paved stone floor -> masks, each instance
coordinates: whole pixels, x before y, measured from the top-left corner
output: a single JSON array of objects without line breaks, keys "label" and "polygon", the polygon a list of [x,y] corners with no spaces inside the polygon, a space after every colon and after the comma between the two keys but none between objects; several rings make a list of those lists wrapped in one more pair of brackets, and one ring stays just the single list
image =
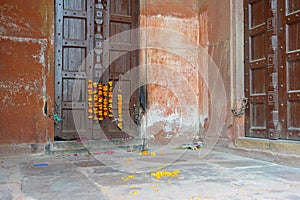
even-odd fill
[{"label": "paved stone floor", "polygon": [[[154,148],[151,156],[151,149],[148,155],[141,155],[137,152],[127,152],[120,150],[93,153],[89,155],[84,153],[80,154],[60,154],[48,156],[44,155],[28,155],[0,156],[0,200],[13,199],[39,199],[43,200],[52,199],[77,199],[84,200],[88,199],[111,200],[133,199],[144,200],[179,200],[228,199],[232,200],[257,199],[300,199],[300,169],[288,167],[235,155],[214,151],[210,152],[205,158],[201,158],[201,151]],[[158,179],[152,176],[150,172],[165,171],[173,171],[180,170],[179,177],[162,177]]]}]

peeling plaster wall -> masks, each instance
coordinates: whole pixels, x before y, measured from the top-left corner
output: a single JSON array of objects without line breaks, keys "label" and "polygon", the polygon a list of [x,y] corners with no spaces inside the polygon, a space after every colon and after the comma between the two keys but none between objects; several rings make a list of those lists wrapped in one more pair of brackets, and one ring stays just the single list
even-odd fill
[{"label": "peeling plaster wall", "polygon": [[[210,113],[213,109],[209,98],[209,90],[205,81],[210,81],[212,72],[208,63],[211,58],[213,60],[221,76],[226,93],[224,110],[227,120],[220,124],[222,128],[221,138],[233,139],[236,135],[235,130],[232,128],[237,121],[233,121],[231,114],[232,94],[231,59],[230,23],[231,9],[231,0],[190,0],[186,1],[176,0],[143,0],[141,7],[141,27],[151,27],[169,29],[176,31],[193,41],[206,51],[208,52],[209,56],[197,55],[197,51],[193,49],[183,41],[178,40],[175,34],[170,34],[166,37],[161,36],[152,32],[147,34],[142,42],[146,42],[148,50],[144,52],[143,57],[144,62],[149,66],[156,65],[158,68],[152,67],[147,72],[147,81],[151,83],[151,79],[159,79],[164,80],[163,86],[158,84],[153,84],[148,86],[148,104],[149,110],[147,114],[147,122],[145,122],[147,129],[147,135],[159,140],[165,138],[169,138],[177,135],[184,134],[190,136],[200,134],[209,128],[210,121],[215,119],[210,119]],[[179,98],[170,87],[177,85],[173,80],[179,77],[185,77],[197,98],[196,104],[190,104],[188,95]],[[157,43],[164,47],[176,49],[175,51],[179,56],[164,50],[152,48]],[[161,75],[160,69],[164,66],[170,70],[167,76]],[[180,105],[183,101],[186,105]],[[184,89],[181,93],[185,94]],[[181,87],[180,84],[176,87]]]},{"label": "peeling plaster wall", "polygon": [[49,139],[53,139],[53,123],[47,115],[53,107],[53,95],[54,91],[53,82],[54,77],[53,62],[53,31],[54,9],[54,1],[32,0],[34,1],[20,0],[5,0],[1,2],[0,13],[0,109],[0,144],[40,143],[44,143]]},{"label": "peeling plaster wall", "polygon": [[[194,0],[183,1],[179,0],[165,0],[163,1],[153,0],[142,1],[141,10],[141,28],[154,28],[155,30],[147,31],[146,35],[141,42],[145,42],[148,50],[144,52],[143,59],[148,66],[147,75],[147,82],[152,84],[148,84],[148,106],[146,126],[146,132],[147,136],[152,138],[156,141],[161,141],[179,136],[188,136],[192,137],[199,134],[199,128],[204,125],[204,120],[208,115],[208,109],[205,103],[209,96],[205,92],[205,86],[204,82],[199,74],[199,67],[201,58],[199,56],[200,40],[199,27],[198,2]],[[153,83],[159,81],[158,85]]]}]

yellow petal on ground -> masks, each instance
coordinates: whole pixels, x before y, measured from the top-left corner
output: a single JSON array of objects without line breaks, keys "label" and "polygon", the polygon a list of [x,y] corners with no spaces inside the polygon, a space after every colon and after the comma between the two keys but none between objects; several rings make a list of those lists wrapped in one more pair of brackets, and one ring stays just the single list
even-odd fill
[{"label": "yellow petal on ground", "polygon": [[129,192],[133,195],[137,195],[138,193],[138,191],[134,190],[136,191],[133,191]]},{"label": "yellow petal on ground", "polygon": [[156,152],[151,152],[151,156],[156,156]]}]

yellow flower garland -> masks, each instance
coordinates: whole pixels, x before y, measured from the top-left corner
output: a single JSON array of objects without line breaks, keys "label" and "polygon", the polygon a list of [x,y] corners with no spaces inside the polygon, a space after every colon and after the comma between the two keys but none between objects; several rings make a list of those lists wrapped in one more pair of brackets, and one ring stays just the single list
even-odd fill
[{"label": "yellow flower garland", "polygon": [[102,106],[103,98],[103,94],[102,89],[103,91],[103,86],[100,82],[98,85],[98,113],[99,117],[98,119],[99,121],[103,121],[104,117],[103,119],[103,104]]},{"label": "yellow flower garland", "polygon": [[94,82],[92,80],[88,80],[88,118],[91,119],[102,121],[107,117],[112,118],[113,116],[113,87],[113,82],[111,81],[108,82],[108,85],[104,85],[100,83]]},{"label": "yellow flower garland", "polygon": [[91,119],[93,118],[93,104],[92,106],[93,99],[92,97],[93,93],[93,89],[92,80],[88,80],[88,118]]},{"label": "yellow flower garland", "polygon": [[117,100],[118,108],[118,126],[121,130],[123,127],[123,120],[122,115],[123,99],[122,95],[121,91],[122,92],[120,88],[118,91],[118,102]]}]

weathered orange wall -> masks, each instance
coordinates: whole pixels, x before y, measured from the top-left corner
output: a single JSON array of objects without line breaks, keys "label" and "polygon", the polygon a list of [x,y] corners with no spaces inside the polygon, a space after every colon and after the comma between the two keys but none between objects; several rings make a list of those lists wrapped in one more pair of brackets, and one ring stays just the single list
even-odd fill
[{"label": "weathered orange wall", "polygon": [[[201,127],[209,128],[208,122],[214,119],[209,119],[209,114],[211,108],[208,91],[206,84],[203,78],[208,81],[210,77],[209,72],[209,65],[206,64],[208,58],[204,58],[191,49],[190,45],[187,45],[184,40],[178,40],[175,35],[171,34],[167,37],[159,37],[159,35],[151,31],[147,36],[146,45],[148,49],[145,54],[147,65],[157,64],[157,70],[153,69],[147,71],[147,78],[148,82],[159,77],[165,80],[167,86],[153,85],[148,86],[149,104],[149,109],[147,115],[147,134],[156,139],[160,139],[176,135],[184,134],[193,135],[195,130],[201,133]],[[190,0],[186,1],[176,0],[145,0],[141,6],[141,27],[144,28],[154,27],[160,29],[170,29],[180,33],[191,40],[205,50],[213,60],[217,67],[221,75],[226,92],[226,97],[228,101],[224,109],[226,113],[226,121],[219,125],[224,127],[221,137],[232,138],[232,130],[228,129],[231,117],[230,110],[231,85],[230,68],[230,0]],[[197,97],[197,105],[189,104],[184,107],[179,103],[183,100],[177,98],[175,94],[168,88],[172,88],[172,79],[176,79],[176,76],[180,76],[185,77],[192,88]],[[189,55],[179,56],[160,49],[151,49],[151,40],[159,42],[161,46],[164,46],[177,48],[176,52],[180,52],[183,54],[189,53]],[[172,76],[163,76],[159,74],[159,66],[165,66],[170,67],[170,71],[176,71]],[[190,120],[178,122],[183,115],[188,115]],[[187,133],[178,133],[179,127]],[[199,108],[195,116],[193,108]],[[184,102],[188,102],[189,96],[186,96]],[[201,71],[200,76],[195,68]]]},{"label": "weathered orange wall", "polygon": [[[197,49],[196,49],[199,44],[199,29],[198,4],[196,0],[180,1],[182,0],[166,0],[162,1],[156,0],[145,0],[141,6],[141,28],[154,28],[154,30],[146,30],[146,41],[140,41],[146,43],[147,51],[145,52],[146,62],[148,67],[147,74],[147,83],[157,80],[161,80],[161,84],[152,84],[148,85],[148,106],[146,128],[146,135],[158,141],[167,138],[171,138],[180,135],[191,135],[196,134],[199,127],[199,118],[201,114],[198,109],[201,98],[199,98],[201,91],[200,86],[200,80],[198,75],[199,57]],[[192,95],[181,96],[185,91],[189,86],[192,90]],[[178,82],[175,81],[183,78],[184,81]],[[196,102],[191,99],[196,97]]]},{"label": "weathered orange wall", "polygon": [[26,0],[2,0],[0,8],[0,105],[0,144],[40,143],[44,143],[49,139],[53,139],[53,122],[47,115],[53,107],[53,96],[54,91],[53,82],[54,75],[53,66],[53,35],[54,13],[54,1],[34,0],[30,1]]}]

